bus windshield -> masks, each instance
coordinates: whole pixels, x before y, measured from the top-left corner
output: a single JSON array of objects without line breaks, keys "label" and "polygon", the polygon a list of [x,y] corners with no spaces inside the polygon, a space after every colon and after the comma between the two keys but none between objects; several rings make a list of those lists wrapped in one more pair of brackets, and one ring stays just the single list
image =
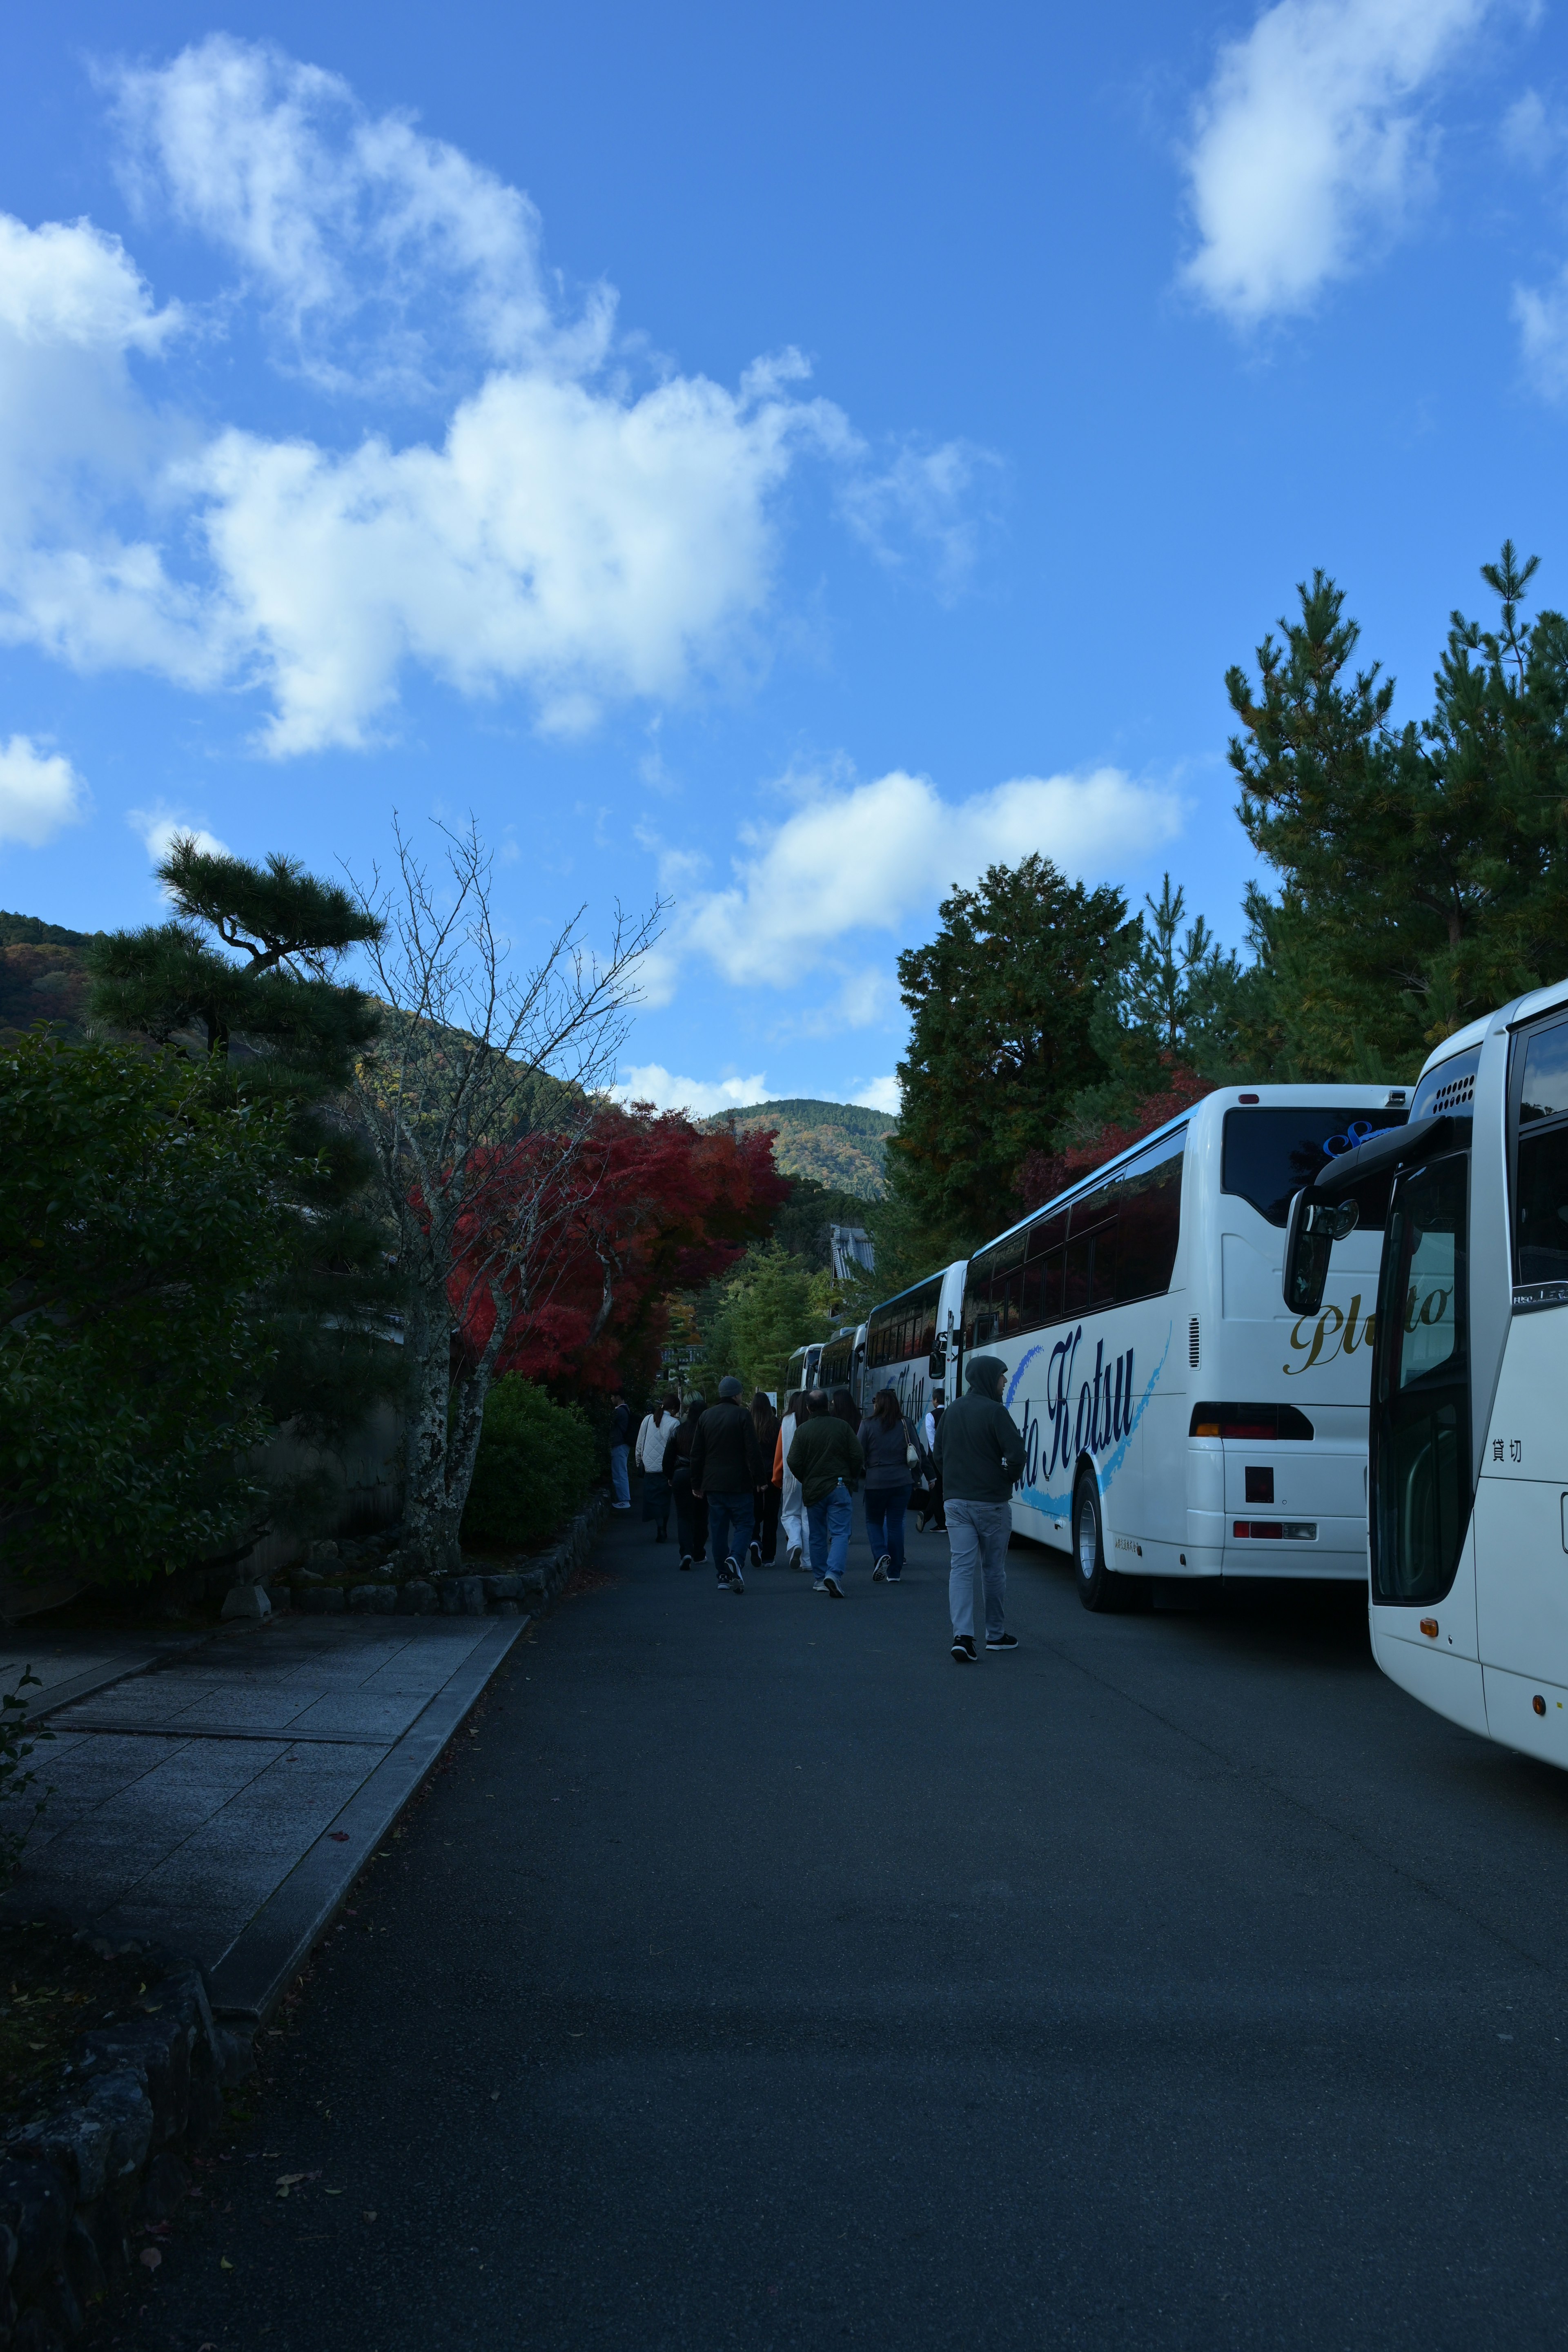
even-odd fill
[{"label": "bus windshield", "polygon": [[[1287,1225],[1293,1195],[1312,1182],[1321,1169],[1374,1132],[1405,1125],[1405,1108],[1353,1112],[1324,1108],[1298,1109],[1269,1108],[1231,1109],[1225,1114],[1222,1160],[1222,1192],[1246,1199],[1268,1223],[1281,1229]],[[1358,1196],[1363,1224],[1381,1223],[1387,1190],[1384,1183],[1380,1199]]]}]

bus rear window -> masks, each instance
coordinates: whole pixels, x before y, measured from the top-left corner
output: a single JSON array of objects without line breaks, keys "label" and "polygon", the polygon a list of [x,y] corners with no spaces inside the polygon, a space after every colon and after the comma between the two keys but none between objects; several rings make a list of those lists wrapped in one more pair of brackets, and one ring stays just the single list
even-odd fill
[{"label": "bus rear window", "polygon": [[[1405,1124],[1405,1110],[1292,1109],[1270,1108],[1228,1110],[1225,1116],[1222,1160],[1222,1192],[1246,1199],[1268,1223],[1281,1229],[1287,1224],[1293,1194],[1313,1181],[1323,1167],[1373,1132]],[[1368,1222],[1372,1205],[1363,1203],[1363,1223]],[[1382,1195],[1386,1199],[1387,1180],[1382,1180]]]}]

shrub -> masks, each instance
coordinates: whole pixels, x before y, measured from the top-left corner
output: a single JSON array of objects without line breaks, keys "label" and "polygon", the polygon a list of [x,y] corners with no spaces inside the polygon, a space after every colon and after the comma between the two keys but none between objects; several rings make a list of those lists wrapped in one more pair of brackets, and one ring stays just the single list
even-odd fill
[{"label": "shrub", "polygon": [[584,1502],[594,1482],[595,1448],[592,1428],[579,1406],[556,1404],[541,1387],[517,1374],[504,1375],[488,1394],[478,1456],[462,1523],[463,1539],[478,1543],[525,1546],[547,1539]]},{"label": "shrub", "polygon": [[19,1824],[14,1816],[6,1816],[6,1825],[0,1828],[0,1890],[9,1886],[17,1873],[25,1843],[52,1791],[47,1789],[35,1800],[29,1796],[37,1779],[37,1770],[26,1764],[39,1740],[51,1740],[55,1735],[47,1727],[33,1730],[28,1722],[28,1703],[22,1694],[29,1686],[42,1687],[40,1679],[26,1667],[13,1690],[0,1696],[0,1801],[22,1801],[26,1824]]}]

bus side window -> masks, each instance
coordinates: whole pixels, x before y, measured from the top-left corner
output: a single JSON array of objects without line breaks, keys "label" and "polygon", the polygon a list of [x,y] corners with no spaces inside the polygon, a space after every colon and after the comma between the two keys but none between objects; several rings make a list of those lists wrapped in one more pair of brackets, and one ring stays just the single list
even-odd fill
[{"label": "bus side window", "polygon": [[1091,1307],[1101,1307],[1114,1303],[1119,1296],[1116,1280],[1118,1223],[1114,1220],[1091,1236],[1091,1255],[1089,1273],[1089,1303]]},{"label": "bus side window", "polygon": [[1118,1298],[1129,1300],[1162,1294],[1169,1289],[1178,1248],[1183,1157],[1178,1153],[1167,1159],[1130,1190],[1120,1216]]},{"label": "bus side window", "polygon": [[1069,1319],[1083,1314],[1089,1305],[1089,1271],[1092,1237],[1076,1238],[1068,1244],[1065,1253],[1064,1314]]},{"label": "bus side window", "polygon": [[1515,1198],[1516,1281],[1523,1285],[1568,1279],[1568,1123],[1533,1132],[1527,1127],[1519,1138]]}]

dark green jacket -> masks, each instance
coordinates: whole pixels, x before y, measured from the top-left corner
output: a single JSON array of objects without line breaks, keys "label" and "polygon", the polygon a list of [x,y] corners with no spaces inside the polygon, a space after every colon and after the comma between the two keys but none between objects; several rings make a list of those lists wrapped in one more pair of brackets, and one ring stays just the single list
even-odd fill
[{"label": "dark green jacket", "polygon": [[808,1505],[825,1499],[841,1477],[853,1492],[864,1468],[864,1455],[858,1435],[842,1421],[831,1414],[812,1416],[798,1426],[790,1448],[787,1467],[801,1483],[804,1498]]},{"label": "dark green jacket", "polygon": [[937,1428],[935,1452],[942,1475],[943,1501],[1010,1502],[1014,1485],[1025,1467],[1026,1451],[1023,1436],[1007,1408],[979,1386],[971,1386],[978,1374],[987,1387],[1004,1369],[999,1359],[976,1357],[964,1367],[964,1393],[947,1409]]}]

